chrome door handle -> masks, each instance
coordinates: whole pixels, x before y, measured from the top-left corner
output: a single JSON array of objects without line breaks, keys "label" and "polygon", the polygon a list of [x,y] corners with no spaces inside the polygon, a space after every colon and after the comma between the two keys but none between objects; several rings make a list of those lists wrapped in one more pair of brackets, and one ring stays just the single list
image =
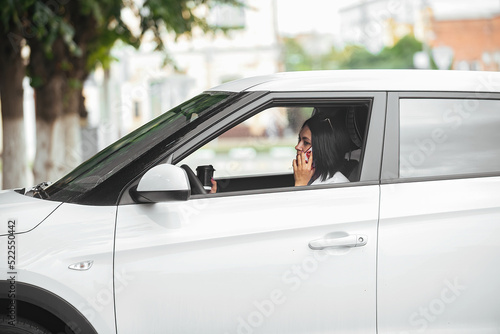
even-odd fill
[{"label": "chrome door handle", "polygon": [[326,248],[333,248],[354,247],[358,247],[366,245],[367,241],[366,235],[348,235],[348,236],[336,238],[323,238],[314,240],[309,242],[309,247],[314,250],[320,250]]}]

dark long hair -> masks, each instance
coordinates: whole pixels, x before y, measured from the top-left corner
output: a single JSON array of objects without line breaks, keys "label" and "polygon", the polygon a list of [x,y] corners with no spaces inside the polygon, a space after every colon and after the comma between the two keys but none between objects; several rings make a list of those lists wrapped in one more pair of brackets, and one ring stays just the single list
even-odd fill
[{"label": "dark long hair", "polygon": [[346,127],[339,117],[330,117],[322,113],[317,113],[303,123],[303,127],[307,125],[312,133],[311,143],[313,148],[313,160],[315,168],[315,172],[309,183],[319,178],[323,181],[333,176],[341,168],[344,163],[345,154],[350,151],[351,141]]}]

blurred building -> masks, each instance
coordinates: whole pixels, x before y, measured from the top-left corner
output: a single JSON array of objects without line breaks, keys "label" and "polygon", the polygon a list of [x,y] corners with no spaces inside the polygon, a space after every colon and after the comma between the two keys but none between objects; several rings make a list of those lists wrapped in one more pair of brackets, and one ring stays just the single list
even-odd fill
[{"label": "blurred building", "polygon": [[447,46],[453,50],[453,68],[465,70],[489,70],[498,71],[500,68],[500,10],[488,13],[477,13],[473,16],[469,15],[452,18],[442,18],[436,17],[432,22],[432,27],[434,34],[434,38],[431,42],[431,47]]},{"label": "blurred building", "polygon": [[363,45],[370,51],[374,53],[378,52],[385,46],[392,46],[400,38],[409,33],[413,33],[420,12],[421,0],[365,0],[351,6],[345,7],[340,10],[341,23],[340,32],[344,44],[354,44]]},{"label": "blurred building", "polygon": [[[426,49],[421,56],[426,57],[432,57],[438,68],[446,68],[472,70],[498,70],[500,66],[500,0],[482,0],[478,2],[471,2],[467,0],[365,0],[341,10],[341,34],[344,44],[360,44],[366,46],[368,50],[376,53],[386,46],[391,46],[407,33],[413,33],[419,40],[423,41]],[[430,59],[418,58],[422,60],[416,67],[425,68],[430,66]]]}]

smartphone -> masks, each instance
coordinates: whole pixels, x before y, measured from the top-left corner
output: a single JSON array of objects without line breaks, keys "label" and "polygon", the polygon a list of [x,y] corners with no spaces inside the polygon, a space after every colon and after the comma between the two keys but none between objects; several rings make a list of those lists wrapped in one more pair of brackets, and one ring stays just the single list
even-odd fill
[{"label": "smartphone", "polygon": [[305,161],[308,162],[311,156],[312,152],[312,145],[305,153]]}]

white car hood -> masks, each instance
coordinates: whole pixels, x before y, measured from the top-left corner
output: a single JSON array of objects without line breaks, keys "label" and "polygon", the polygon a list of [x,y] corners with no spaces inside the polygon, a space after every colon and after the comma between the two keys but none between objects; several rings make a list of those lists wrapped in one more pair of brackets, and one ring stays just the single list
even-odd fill
[{"label": "white car hood", "polygon": [[12,219],[16,219],[15,230],[16,233],[26,232],[34,228],[53,212],[62,203],[34,198],[20,194],[12,190],[7,190],[3,191],[0,191],[0,235],[4,235],[8,234],[8,226],[7,222]]}]

